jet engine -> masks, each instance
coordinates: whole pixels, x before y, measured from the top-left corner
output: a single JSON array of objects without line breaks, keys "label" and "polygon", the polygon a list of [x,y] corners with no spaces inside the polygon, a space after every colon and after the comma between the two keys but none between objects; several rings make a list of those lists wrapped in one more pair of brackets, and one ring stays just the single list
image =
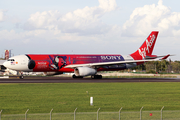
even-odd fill
[{"label": "jet engine", "polygon": [[84,76],[95,75],[97,72],[98,71],[92,68],[86,67],[78,67],[74,69],[74,72],[76,76]]},{"label": "jet engine", "polygon": [[31,69],[33,69],[34,68],[36,64],[34,60],[30,60],[28,64],[28,68]]}]

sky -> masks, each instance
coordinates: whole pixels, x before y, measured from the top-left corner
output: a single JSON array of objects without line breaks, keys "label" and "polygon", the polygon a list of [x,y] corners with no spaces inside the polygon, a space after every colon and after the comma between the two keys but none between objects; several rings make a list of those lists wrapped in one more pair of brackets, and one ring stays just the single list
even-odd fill
[{"label": "sky", "polygon": [[169,58],[172,60],[180,60],[180,11],[179,7],[180,1],[170,0],[134,0],[136,1],[128,0],[37,0],[1,0],[0,3],[0,57],[4,56],[4,51],[7,49],[11,50],[12,55],[29,54],[115,54],[128,55],[136,51],[140,47],[151,31],[159,31],[159,33],[153,53],[155,55],[165,55],[169,54],[176,55]]}]

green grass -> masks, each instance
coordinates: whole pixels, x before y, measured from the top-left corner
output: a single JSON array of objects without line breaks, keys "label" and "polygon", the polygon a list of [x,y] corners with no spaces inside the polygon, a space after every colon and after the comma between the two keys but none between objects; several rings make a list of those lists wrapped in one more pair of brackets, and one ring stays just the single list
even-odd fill
[{"label": "green grass", "polygon": [[[107,112],[109,111],[118,112],[121,107],[123,107],[122,111],[139,111],[142,106],[144,107],[142,111],[155,110],[161,111],[159,110],[164,106],[164,110],[180,110],[180,97],[179,99],[180,91],[180,82],[174,83],[169,82],[165,83],[147,83],[55,83],[49,84],[51,83],[41,84],[0,84],[0,109],[3,109],[3,114],[24,114],[28,108],[29,109],[28,114],[33,113],[49,113],[53,107],[53,113],[73,112],[76,107],[78,112],[96,112],[99,107],[101,112]],[[92,95],[94,99],[94,106],[89,106],[89,100]]]}]

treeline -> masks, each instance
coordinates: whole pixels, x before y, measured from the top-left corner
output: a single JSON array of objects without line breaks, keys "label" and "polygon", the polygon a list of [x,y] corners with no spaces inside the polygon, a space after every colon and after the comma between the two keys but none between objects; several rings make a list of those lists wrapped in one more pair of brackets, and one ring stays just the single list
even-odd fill
[{"label": "treeline", "polygon": [[168,60],[170,61],[164,60],[160,61],[155,61],[147,62],[141,65],[137,66],[133,68],[130,69],[132,70],[136,70],[136,72],[143,72],[143,71],[147,73],[180,73],[180,61],[174,61]]}]

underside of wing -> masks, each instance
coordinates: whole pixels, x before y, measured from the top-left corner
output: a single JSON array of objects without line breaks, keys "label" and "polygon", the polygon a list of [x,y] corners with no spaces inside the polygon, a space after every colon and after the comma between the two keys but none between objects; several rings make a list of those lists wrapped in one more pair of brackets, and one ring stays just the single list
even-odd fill
[{"label": "underside of wing", "polygon": [[157,61],[157,59],[150,59],[146,60],[136,60],[126,61],[122,61],[108,62],[103,62],[95,63],[81,64],[73,64],[65,66],[65,68],[73,68],[73,69],[77,67],[86,67],[84,66],[89,67],[99,67],[111,65],[115,65],[128,64],[135,63],[144,62],[153,61]]}]

